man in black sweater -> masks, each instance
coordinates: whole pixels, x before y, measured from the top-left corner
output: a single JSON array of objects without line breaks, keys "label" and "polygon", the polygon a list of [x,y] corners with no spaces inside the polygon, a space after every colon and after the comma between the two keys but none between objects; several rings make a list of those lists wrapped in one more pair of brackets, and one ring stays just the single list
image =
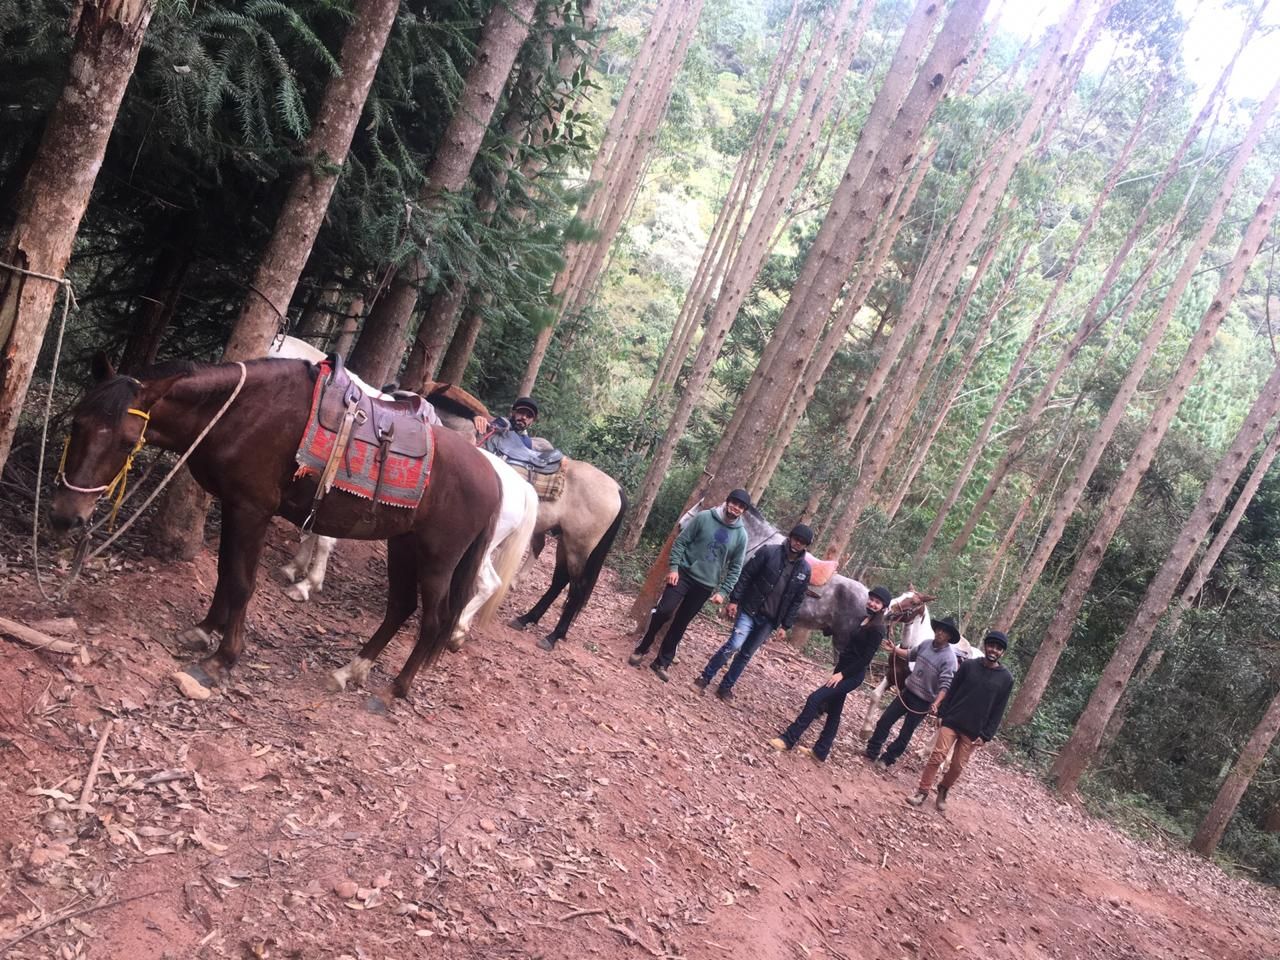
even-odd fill
[{"label": "man in black sweater", "polygon": [[954,755],[938,787],[936,805],[938,811],[945,811],[949,790],[959,778],[973,751],[996,736],[1013,686],[1012,674],[999,662],[1007,649],[1008,641],[1004,633],[992,629],[983,640],[984,657],[980,660],[968,660],[959,667],[939,709],[940,724],[930,757],[924,769],[916,793],[907,800],[914,807],[924,803],[939,769],[954,746]]},{"label": "man in black sweater", "polygon": [[726,608],[726,615],[735,622],[728,641],[712,656],[701,675],[693,681],[695,686],[704,691],[732,657],[729,669],[719,684],[715,695],[722,700],[731,700],[735,683],[747,664],[772,633],[791,629],[809,585],[810,569],[804,553],[814,537],[808,525],[797,524],[783,543],[761,547],[744,567]]},{"label": "man in black sweater", "polygon": [[867,667],[886,636],[885,613],[893,596],[884,586],[877,586],[870,591],[866,604],[866,614],[837,661],[836,671],[828,681],[810,695],[797,719],[779,736],[769,741],[771,747],[779,751],[791,750],[819,714],[825,712],[827,716],[823,729],[811,752],[816,760],[825,761],[837,735],[843,707],[848,694],[862,685]]}]

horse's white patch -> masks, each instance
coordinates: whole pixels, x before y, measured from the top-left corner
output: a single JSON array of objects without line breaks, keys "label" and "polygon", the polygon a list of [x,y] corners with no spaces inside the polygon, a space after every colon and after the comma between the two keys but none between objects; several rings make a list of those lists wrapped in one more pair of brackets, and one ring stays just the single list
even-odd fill
[{"label": "horse's white patch", "polygon": [[372,665],[372,661],[362,657],[358,656],[347,664],[331,673],[331,682],[330,687],[335,691],[342,691],[346,689],[348,682],[357,687],[364,685]]}]

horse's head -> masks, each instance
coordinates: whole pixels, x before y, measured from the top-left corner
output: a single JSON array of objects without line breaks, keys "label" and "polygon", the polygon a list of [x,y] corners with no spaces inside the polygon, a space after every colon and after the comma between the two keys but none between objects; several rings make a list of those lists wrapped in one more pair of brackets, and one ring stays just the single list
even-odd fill
[{"label": "horse's head", "polygon": [[85,527],[98,500],[122,481],[133,456],[142,446],[150,416],[150,407],[168,388],[174,378],[145,383],[132,377],[118,375],[104,355],[94,357],[93,370],[96,383],[72,412],[72,424],[55,481],[55,488],[50,514],[50,523],[55,534],[60,536]]},{"label": "horse's head", "polygon": [[936,596],[924,594],[912,588],[892,601],[886,615],[886,619],[894,622],[911,623],[926,615],[928,603],[936,599]]}]

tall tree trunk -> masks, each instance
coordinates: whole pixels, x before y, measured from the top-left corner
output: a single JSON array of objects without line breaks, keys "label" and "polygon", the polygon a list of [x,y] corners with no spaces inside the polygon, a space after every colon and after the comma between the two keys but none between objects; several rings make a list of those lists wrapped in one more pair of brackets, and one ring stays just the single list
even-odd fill
[{"label": "tall tree trunk", "polygon": [[[1014,172],[1039,127],[1057,84],[1064,78],[1059,66],[1071,49],[1093,3],[1082,0],[1068,10],[1038,68],[1039,85],[1008,148],[990,164],[991,176],[980,173],[962,207],[970,206],[974,212],[950,251],[940,254],[947,264],[938,283],[913,284],[904,313],[923,316],[913,350],[905,362],[898,395],[907,399],[895,407],[868,445],[867,459],[843,513],[827,539],[828,556],[842,555],[879,479],[887,465],[896,434],[914,407],[917,386],[945,308],[1008,186]],[[1100,13],[1080,46],[1090,48],[1104,17]],[[1067,94],[1074,83],[1075,73],[1065,72]]]},{"label": "tall tree trunk", "polygon": [[329,81],[310,133],[302,150],[301,168],[291,184],[271,238],[259,260],[247,298],[222,356],[225,361],[250,359],[263,356],[286,317],[289,305],[322,223],[348,152],[399,6],[399,0],[356,0],[352,22],[346,33],[340,55],[340,73]]},{"label": "tall tree trunk", "polygon": [[[1058,612],[1010,711],[1018,724],[1028,720],[1047,683],[1062,646],[1066,643],[1069,626],[1129,500],[1119,498],[1121,487],[1136,486],[1152,457],[1207,349],[1259,246],[1252,236],[1271,222],[1277,184],[1273,184],[1256,212],[1209,311],[1205,315],[1183,361],[1128,464],[1119,485],[1113,489],[1104,514],[1070,578]],[[1016,589],[996,618],[1002,630],[1011,627],[1051,556],[1159,346],[1178,305],[1220,223],[1246,165],[1280,99],[1279,80],[1264,101],[1229,168],[1217,196],[1163,302],[1070,483],[1057,504],[1051,523],[1024,569]]]},{"label": "tall tree trunk", "polygon": [[1249,738],[1215,798],[1191,842],[1191,848],[1205,856],[1212,854],[1220,842],[1239,802],[1266,756],[1280,729],[1280,690],[1278,690]]},{"label": "tall tree trunk", "polygon": [[588,181],[590,195],[578,219],[597,228],[593,240],[567,244],[564,265],[552,285],[552,295],[558,303],[557,319],[537,333],[518,390],[522,395],[532,393],[559,319],[577,310],[592,289],[616,233],[636,193],[671,92],[671,88],[699,22],[703,0],[662,0],[609,124]]},{"label": "tall tree trunk", "polygon": [[[520,49],[528,33],[536,5],[535,0],[511,0],[507,3],[496,3],[486,16],[474,62],[467,73],[459,100],[427,173],[428,186],[421,199],[422,206],[435,206],[444,195],[462,190]],[[369,382],[382,383],[397,371],[405,337],[418,297],[418,286],[427,272],[420,255],[415,255],[395,273],[389,287],[373,305],[351,357],[350,366]],[[414,354],[425,355],[426,344],[415,343]],[[416,361],[425,369],[424,359]]]},{"label": "tall tree trunk", "polygon": [[346,359],[351,350],[359,330],[360,320],[363,313],[364,303],[363,295],[356,294],[347,308],[340,325],[336,339],[332,345],[331,350]]},{"label": "tall tree trunk", "polygon": [[[16,199],[13,225],[0,251],[0,263],[56,279],[64,275],[75,237],[88,203],[128,81],[133,74],[142,40],[155,7],[151,0],[83,0],[75,5],[71,29],[74,35],[67,79],[48,119],[37,153]],[[4,468],[59,285],[50,280],[0,267],[0,470]]]},{"label": "tall tree trunk", "polygon": [[[1234,57],[1227,62],[1201,110],[1171,158],[1111,261],[1097,290],[1084,310],[1075,334],[1062,352],[1055,367],[1046,379],[1037,395],[1019,419],[1023,427],[998,462],[955,540],[949,546],[938,576],[942,576],[964,549],[1013,462],[1017,459],[1052,397],[1061,379],[1087,340],[1106,318],[1099,318],[1102,305],[1115,286],[1130,252],[1146,233],[1146,224],[1162,205],[1158,203],[1183,167],[1183,159],[1217,109],[1237,60],[1257,28],[1260,14],[1256,13],[1243,32]],[[1145,290],[1166,247],[1173,239],[1186,213],[1192,194],[1189,188],[1178,212],[1167,224],[1144,269],[1126,298],[1135,305]]]},{"label": "tall tree trunk", "polygon": [[1024,369],[1040,340],[1057,301],[1074,272],[1088,240],[1099,221],[1103,208],[1121,177],[1127,170],[1134,149],[1152,113],[1161,84],[1155,84],[1145,103],[1141,113],[1105,178],[1101,189],[1067,256],[1065,263],[1012,364],[1003,384],[946,495],[912,560],[913,566],[919,568],[928,556],[937,537],[968,481],[1006,404],[1015,390]]},{"label": "tall tree trunk", "polygon": [[[1280,173],[1277,174],[1247,227],[1243,239],[1171,382],[1154,408],[1121,477],[1115,483],[1087,544],[1083,548],[1069,577],[1056,612],[1010,708],[1008,721],[1012,726],[1026,722],[1037,707],[1071,631],[1089,586],[1140,482],[1150,464],[1257,253],[1268,233],[1280,198]],[[1098,433],[1113,431],[1133,393],[1122,386]],[[1238,163],[1242,167],[1254,144],[1247,138]],[[1184,272],[1189,277],[1199,259],[1200,251],[1192,250],[1195,259]],[[1269,100],[1272,107],[1280,96],[1280,81]],[[1217,209],[1209,217],[1215,228],[1222,211]],[[1143,346],[1153,352],[1157,344],[1150,336]],[[996,623],[1010,624],[1005,608]],[[1141,353],[1135,362],[1135,369],[1147,366]],[[1220,205],[1224,209],[1233,184],[1229,185]],[[1160,312],[1172,314],[1176,301]],[[1171,292],[1181,296],[1177,279]],[[1260,435],[1270,415],[1257,427]],[[1072,487],[1073,504],[1080,498]],[[1187,555],[1178,576],[1190,559]],[[1055,530],[1061,518],[1055,514]],[[1256,127],[1259,135],[1266,122]],[[1204,537],[1202,532],[1191,549]],[[1263,113],[1270,113],[1264,103]]]},{"label": "tall tree trunk", "polygon": [[190,268],[195,258],[196,231],[199,225],[193,216],[176,216],[171,222],[156,257],[137,310],[119,364],[121,372],[132,374],[155,362],[160,343],[172,320]]},{"label": "tall tree trunk", "polygon": [[1185,522],[1161,567],[1149,585],[1139,608],[1103,672],[1068,742],[1055,759],[1050,775],[1063,791],[1072,791],[1093,759],[1108,721],[1138,661],[1151,639],[1198,547],[1221,510],[1268,424],[1280,410],[1280,368],[1278,364],[1238,431],[1233,443],[1217,464],[1198,501]]},{"label": "tall tree trunk", "polygon": [[812,75],[797,75],[794,83],[805,90],[786,141],[755,206],[695,358],[666,429],[643,480],[623,549],[634,549],[695,406],[699,402],[731,326],[764,261],[770,239],[784,213],[785,205],[798,183],[833,105],[839,82],[866,25],[870,3],[866,3],[851,29],[847,25],[855,0],[843,0],[826,29],[815,31],[811,49],[819,51],[815,59],[807,56],[802,64],[814,63]]}]

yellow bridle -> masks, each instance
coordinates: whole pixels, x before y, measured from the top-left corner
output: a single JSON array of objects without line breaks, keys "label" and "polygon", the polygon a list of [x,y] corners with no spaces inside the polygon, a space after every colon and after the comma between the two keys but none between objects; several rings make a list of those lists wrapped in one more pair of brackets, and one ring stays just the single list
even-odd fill
[{"label": "yellow bridle", "polygon": [[54,484],[60,484],[68,489],[78,493],[104,495],[113,500],[109,521],[109,529],[113,528],[125,494],[128,474],[135,458],[146,444],[146,430],[150,420],[149,412],[130,407],[126,412],[139,417],[144,421],[139,437],[120,469],[109,483],[95,487],[79,487],[67,480],[65,473],[65,466],[69,449],[70,435],[65,440]]}]

